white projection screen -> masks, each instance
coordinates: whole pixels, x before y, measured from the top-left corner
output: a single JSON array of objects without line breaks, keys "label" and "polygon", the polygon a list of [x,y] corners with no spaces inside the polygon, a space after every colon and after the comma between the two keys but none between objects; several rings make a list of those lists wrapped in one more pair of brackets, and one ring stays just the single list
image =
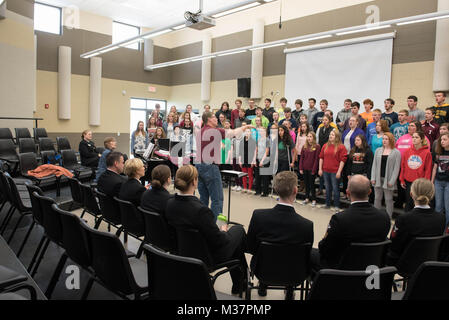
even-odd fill
[{"label": "white projection screen", "polygon": [[368,37],[351,40],[351,45],[346,41],[306,47],[286,50],[286,65],[285,94],[288,101],[288,106],[294,108],[294,101],[299,98],[304,101],[304,108],[308,109],[308,98],[314,97],[317,101],[317,106],[319,110],[319,100],[326,99],[329,103],[329,107],[334,113],[334,120],[337,112],[343,108],[344,100],[348,98],[361,103],[361,112],[365,111],[362,102],[367,98],[373,99],[375,108],[383,108],[383,101],[390,96],[391,76],[394,32],[382,37]]}]

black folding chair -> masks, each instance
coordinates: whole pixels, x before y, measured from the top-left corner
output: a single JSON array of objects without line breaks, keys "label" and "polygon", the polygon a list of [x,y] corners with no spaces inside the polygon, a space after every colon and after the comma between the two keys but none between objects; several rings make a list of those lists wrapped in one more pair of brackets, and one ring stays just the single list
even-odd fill
[{"label": "black folding chair", "polygon": [[385,267],[371,273],[364,271],[353,271],[326,269],[320,270],[313,281],[312,287],[308,296],[308,300],[391,300],[391,288],[394,276],[397,271],[396,267]]},{"label": "black folding chair", "polygon": [[43,187],[46,186],[50,186],[56,184],[57,179],[55,175],[50,175],[45,177],[39,178],[28,174],[28,171],[36,169],[38,166],[38,161],[37,157],[35,153],[19,153],[19,162],[20,174],[25,178],[31,180],[38,185]]},{"label": "black folding chair", "polygon": [[83,194],[80,186],[80,182],[75,178],[68,178],[69,186],[71,191],[72,199],[72,203],[70,204],[69,211],[72,211],[73,207],[73,205],[79,206],[79,207],[83,208],[83,213],[82,211],[81,217],[83,217],[86,209],[85,210],[84,205]]},{"label": "black folding chair", "polygon": [[16,144],[19,144],[19,140],[22,138],[31,138],[31,135],[28,128],[15,128],[16,140]]},{"label": "black folding chair", "polygon": [[145,210],[139,206],[137,209],[142,215],[144,219],[145,227],[145,242],[157,247],[165,251],[173,253],[176,252],[176,246],[175,231],[166,221],[159,213],[152,212]]},{"label": "black folding chair", "polygon": [[16,209],[14,205],[12,193],[10,189],[9,183],[7,179],[7,176],[1,170],[0,173],[0,191],[3,197],[4,204],[9,203],[10,207],[7,212],[1,224],[0,225],[0,234],[2,235],[8,224],[11,217]]},{"label": "black folding chair", "polygon": [[139,238],[145,235],[145,227],[142,215],[137,209],[131,202],[119,199],[116,197],[113,199],[118,202],[120,209],[121,221],[125,235],[129,235],[135,238],[140,241],[142,241],[136,254],[137,258],[141,257],[144,242]]},{"label": "black folding chair", "polygon": [[25,217],[32,214],[31,208],[31,204],[29,200],[27,201],[22,200],[21,196],[14,181],[11,177],[7,177],[7,178],[10,188],[12,199],[13,205],[16,209],[20,216],[15,225],[11,233],[7,242],[9,244],[12,240],[18,228],[24,217]]},{"label": "black folding chair", "polygon": [[129,299],[128,296],[133,295],[135,300],[139,300],[148,294],[148,275],[147,266],[145,262],[136,258],[132,258],[128,259],[126,252],[119,238],[109,233],[97,231],[82,223],[81,226],[86,232],[92,259],[91,265],[95,273],[95,278],[91,278],[88,283],[85,293],[86,298],[95,280],[106,288],[124,299]]},{"label": "black folding chair", "polygon": [[18,166],[19,160],[15,145],[14,144],[12,140],[8,139],[4,139],[0,140],[0,160],[1,160],[5,161],[8,165],[12,175],[16,172]]},{"label": "black folding chair", "polygon": [[[177,246],[177,253],[181,256],[195,258],[204,262],[210,274],[211,273],[221,269],[222,269],[210,277],[213,285],[218,277],[236,268],[241,268],[240,261],[236,259],[217,264],[213,260],[204,238],[197,229],[190,229],[176,228]],[[243,269],[242,274],[243,276]]]},{"label": "black folding chair", "polygon": [[67,137],[57,137],[56,140],[57,145],[58,153],[62,153],[63,150],[71,150],[71,148],[69,140],[68,141]]},{"label": "black folding chair", "polygon": [[40,196],[44,196],[44,194],[40,188],[32,184],[28,183],[26,186],[28,190],[30,196],[31,208],[33,220],[29,227],[24,239],[18,251],[17,256],[18,257],[20,256],[24,248],[33,229],[36,224],[42,226],[43,224],[43,214],[40,205],[39,200],[35,197],[34,192]]},{"label": "black folding chair", "polygon": [[388,248],[391,243],[390,239],[385,241],[374,243],[351,243],[350,245],[343,255],[337,268],[335,269],[344,270],[357,270],[361,271],[366,270],[367,267],[373,265],[379,267],[383,267],[385,264],[385,259]]},{"label": "black folding chair", "polygon": [[108,231],[110,231],[110,225],[113,225],[117,229],[116,236],[120,236],[121,232],[123,231],[123,227],[121,221],[121,216],[119,203],[113,198],[108,196],[105,194],[95,189],[95,194],[97,195],[103,219],[108,225]]},{"label": "black folding chair", "polygon": [[20,138],[19,141],[19,154],[22,153],[33,153],[35,154],[38,161],[42,160],[40,159],[42,158],[38,156],[37,147],[33,139],[31,138]]},{"label": "black folding chair", "polygon": [[408,279],[413,275],[421,264],[428,261],[437,261],[439,256],[439,248],[444,236],[439,236],[435,237],[417,237],[412,239],[412,240],[404,251],[396,264],[398,274],[403,278],[395,280],[393,289],[397,291],[396,282],[403,281],[403,291],[407,290],[406,289]]},{"label": "black folding chair", "polygon": [[44,138],[48,137],[48,135],[45,128],[33,128],[33,132],[34,138],[36,144],[39,144],[39,138]]},{"label": "black folding chair", "polygon": [[85,212],[86,212],[92,215],[95,219],[95,224],[94,228],[97,230],[102,221],[102,214],[93,190],[91,186],[83,184],[80,183],[79,186],[82,193],[83,202],[83,206],[85,210],[81,215],[81,218],[83,218]]},{"label": "black folding chair", "polygon": [[54,151],[56,154],[56,151],[54,147],[54,144],[52,139],[47,137],[40,137],[39,140],[39,150],[40,152],[45,151]]},{"label": "black folding chair", "polygon": [[146,255],[148,264],[148,270],[149,288],[151,288],[151,299],[160,300],[217,300],[217,298],[223,300],[236,300],[236,297],[215,292],[207,267],[201,260],[187,257],[183,257],[164,252],[150,245],[146,244],[143,249]]},{"label": "black folding chair", "polygon": [[80,165],[77,160],[76,154],[74,150],[63,150],[61,151],[62,161],[63,167],[73,172],[76,178],[80,180],[92,177],[94,172],[91,168]]},{"label": "black folding chair", "polygon": [[[88,272],[90,280],[94,277],[94,273],[91,267],[91,257],[88,244],[87,237],[85,229],[80,225],[84,223],[79,217],[71,213],[61,209],[54,203],[52,206],[53,211],[58,215],[61,222],[62,230],[62,241],[65,251],[62,255],[56,267],[45,294],[49,300],[50,299],[68,257],[69,258],[78,265]],[[86,299],[87,293],[86,290],[82,297],[82,300]]]},{"label": "black folding chair", "polygon": [[449,262],[449,234],[445,234],[444,237],[441,242],[440,247],[439,253],[439,257],[438,261],[445,262]]},{"label": "black folding chair", "polygon": [[0,128],[0,140],[5,140],[3,139],[10,140],[14,143],[14,139],[11,130],[8,128]]},{"label": "black folding chair", "polygon": [[[304,293],[308,293],[310,270],[310,253],[312,245],[309,243],[285,244],[271,243],[262,241],[259,246],[256,254],[253,258],[251,265],[250,277],[254,279],[254,276],[269,289],[282,290],[286,289],[291,291],[298,290],[301,292],[301,300],[304,300]],[[253,285],[249,278],[248,283],[246,297],[249,301],[252,289],[259,289],[259,287]],[[294,297],[291,294],[289,298]]]},{"label": "black folding chair", "polygon": [[449,262],[434,262],[428,261],[421,264],[409,281],[409,283],[402,300],[449,300],[449,291],[447,290],[449,283]]},{"label": "black folding chair", "polygon": [[22,290],[26,290],[29,292],[31,300],[36,300],[37,296],[35,288],[25,282],[29,279],[28,278],[4,266],[0,265],[0,296],[0,300],[26,300],[25,298],[19,295],[13,293]]}]

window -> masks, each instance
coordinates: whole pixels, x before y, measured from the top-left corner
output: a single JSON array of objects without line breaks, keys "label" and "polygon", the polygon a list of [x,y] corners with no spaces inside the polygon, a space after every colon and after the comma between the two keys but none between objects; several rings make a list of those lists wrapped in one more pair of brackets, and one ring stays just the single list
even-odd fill
[{"label": "window", "polygon": [[[112,42],[114,43],[128,39],[139,35],[140,33],[140,28],[138,27],[122,23],[117,22],[113,22]],[[136,50],[139,50],[139,41],[128,46],[125,47],[128,48]]]},{"label": "window", "polygon": [[36,2],[34,6],[34,29],[40,31],[47,32],[55,34],[61,34],[61,27],[62,23],[61,18],[61,8],[48,5]]}]

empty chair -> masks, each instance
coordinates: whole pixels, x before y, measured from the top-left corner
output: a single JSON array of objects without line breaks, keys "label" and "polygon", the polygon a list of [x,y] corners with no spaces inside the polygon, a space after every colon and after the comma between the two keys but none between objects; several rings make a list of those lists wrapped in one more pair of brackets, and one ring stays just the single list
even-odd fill
[{"label": "empty chair", "polygon": [[91,265],[95,273],[95,278],[89,279],[85,293],[86,298],[94,281],[96,281],[108,289],[124,299],[128,299],[128,295],[133,295],[135,300],[139,300],[144,296],[148,294],[148,277],[147,264],[143,261],[136,258],[132,258],[128,259],[126,252],[121,242],[118,237],[109,233],[97,231],[91,228],[85,224],[81,223],[82,228],[86,231],[89,247],[91,254]]},{"label": "empty chair", "polygon": [[28,277],[18,273],[10,269],[0,265],[0,300],[28,300],[19,295],[13,293],[24,289],[28,291],[30,295],[31,300],[37,300],[37,294],[35,288],[27,283]]},{"label": "empty chair", "polygon": [[39,139],[39,148],[40,152],[45,151],[52,151],[56,152],[56,149],[55,151],[53,140],[47,137],[42,137],[40,138]]},{"label": "empty chair", "polygon": [[19,153],[29,153],[29,152],[37,154],[37,150],[36,145],[33,139],[31,138],[20,138],[19,141]]},{"label": "empty chair", "polygon": [[402,290],[406,289],[407,280],[412,276],[421,264],[427,261],[437,261],[439,256],[439,251],[440,245],[444,236],[439,236],[435,237],[417,237],[412,240],[404,251],[396,264],[396,267],[398,271],[398,274],[402,276],[402,280],[404,285]]},{"label": "empty chair", "polygon": [[144,245],[144,250],[147,257],[149,286],[151,289],[151,299],[160,300],[217,300],[215,299],[234,300],[238,298],[215,292],[206,265],[200,260],[192,258],[178,256],[164,252],[150,245]]},{"label": "empty chair", "polygon": [[80,185],[80,182],[75,178],[68,178],[69,186],[71,191],[72,199],[72,203],[70,204],[69,211],[72,211],[73,207],[73,205],[79,206],[79,207],[83,208],[83,213],[82,211],[81,217],[83,217],[86,209],[84,207],[84,202],[82,192]]},{"label": "empty chair", "polygon": [[38,199],[40,208],[42,213],[42,225],[44,229],[44,234],[41,240],[43,246],[41,251],[39,251],[41,245],[40,243],[36,251],[28,268],[28,271],[32,277],[35,275],[44,256],[50,242],[54,243],[60,247],[62,247],[62,228],[60,219],[58,214],[52,209],[52,205],[56,203],[54,199],[45,196],[41,196],[34,192],[34,196]]},{"label": "empty chair", "polygon": [[4,140],[0,140],[0,160],[3,160],[8,163],[13,173],[14,172],[15,172],[17,168],[19,162],[18,155],[16,150],[16,146],[14,144],[12,140],[6,139],[2,139]]},{"label": "empty chair", "polygon": [[9,203],[10,207],[7,212],[0,226],[0,234],[4,234],[3,233],[7,226],[11,217],[17,209],[14,205],[14,202],[13,197],[7,177],[4,173],[0,171],[0,191],[4,198],[5,202]]},{"label": "empty chair", "polygon": [[314,280],[310,292],[308,296],[308,300],[391,300],[391,287],[393,283],[393,278],[397,270],[395,267],[387,267],[378,269],[379,273],[372,276],[374,277],[378,276],[378,281],[369,279],[370,274],[363,271],[351,271],[341,270],[323,269],[319,271]]},{"label": "empty chair", "polygon": [[68,141],[67,137],[57,137],[56,140],[58,153],[62,153],[63,150],[71,150],[71,148],[69,140]]},{"label": "empty chair", "polygon": [[445,262],[449,262],[449,234],[445,234],[440,245],[439,256],[439,257],[438,261]]},{"label": "empty chair", "polygon": [[0,140],[6,139],[7,140],[12,140],[10,141],[14,142],[13,136],[11,130],[8,128],[0,128]]},{"label": "empty chair", "polygon": [[142,209],[140,206],[138,209],[141,213],[144,219],[145,227],[145,242],[150,243],[150,244],[168,252],[176,252],[176,242],[175,238],[174,229],[168,225],[168,224],[160,214]]},{"label": "empty chair", "polygon": [[[57,215],[58,215],[61,222],[62,230],[62,241],[65,251],[62,255],[57,265],[49,284],[45,293],[46,297],[50,299],[66,261],[69,258],[78,265],[90,274],[90,278],[93,277],[93,273],[90,268],[91,258],[87,241],[86,231],[80,226],[84,222],[77,216],[61,209],[56,204],[52,204],[52,208]],[[81,298],[84,299],[85,295]]]},{"label": "empty chair", "polygon": [[[286,289],[291,291],[296,290],[301,290],[301,299],[304,300],[304,293],[308,288],[308,278],[310,274],[310,253],[312,245],[309,243],[304,244],[300,243],[296,244],[283,244],[271,243],[262,241],[259,246],[257,253],[253,258],[251,265],[251,270],[250,275],[252,279],[255,275],[264,285],[267,285],[267,289]],[[246,298],[250,300],[251,290],[257,288],[249,280],[248,285]],[[302,283],[306,282],[305,288]],[[288,298],[294,297],[290,294]]]},{"label": "empty chair", "polygon": [[383,267],[385,264],[385,258],[388,248],[391,243],[390,239],[385,241],[376,243],[351,243],[347,250],[343,255],[340,261],[339,265],[337,269],[342,270],[366,270],[367,267],[373,265],[380,267]]},{"label": "empty chair", "polygon": [[32,215],[33,219],[30,225],[22,243],[17,253],[17,257],[20,256],[23,249],[24,248],[31,233],[36,224],[42,226],[43,222],[43,214],[40,205],[39,200],[35,197],[34,192],[40,196],[44,196],[42,190],[38,187],[30,183],[27,183],[26,186],[28,190],[30,197]]},{"label": "empty chair", "polygon": [[83,202],[83,206],[85,210],[82,214],[81,219],[83,217],[85,212],[87,212],[96,218],[96,222],[94,227],[96,230],[99,226],[102,220],[101,211],[98,204],[96,197],[93,190],[91,186],[83,184],[80,183],[79,185],[82,193]]},{"label": "empty chair", "polygon": [[31,135],[28,128],[15,128],[16,140],[17,145],[19,143],[19,139],[24,138],[31,138]]},{"label": "empty chair", "polygon": [[47,133],[45,128],[33,128],[34,139],[36,144],[39,144],[39,138],[44,138],[48,137]]},{"label": "empty chair", "polygon": [[15,226],[12,231],[8,240],[8,244],[11,242],[16,232],[18,227],[25,216],[30,215],[31,215],[31,205],[30,201],[22,200],[21,196],[14,181],[11,177],[6,177],[8,181],[10,188],[12,199],[13,205],[16,209],[19,214],[20,214],[20,218],[17,221]]},{"label": "empty chair", "polygon": [[120,206],[116,200],[97,190],[94,190],[98,198],[101,212],[103,219],[108,225],[108,229],[110,232],[110,224],[117,228],[117,233],[115,234],[119,237],[123,229],[121,225],[121,217]]},{"label": "empty chair", "polygon": [[449,300],[449,291],[447,290],[449,283],[449,263],[445,262],[428,262],[423,262],[409,281],[408,286],[403,297],[403,300]]},{"label": "empty chair", "polygon": [[[117,201],[120,207],[121,221],[125,235],[130,235],[140,240],[139,238],[145,235],[145,227],[142,215],[137,209],[131,202],[119,199],[115,196],[113,200]],[[144,242],[142,242],[140,246],[136,255],[139,258],[142,252]]]},{"label": "empty chair", "polygon": [[51,150],[46,150],[40,152],[43,164],[59,164],[60,155],[57,155],[55,151]]},{"label": "empty chair", "polygon": [[240,261],[236,259],[217,264],[214,262],[207,245],[203,237],[197,229],[188,229],[176,228],[177,248],[177,252],[180,256],[196,258],[204,262],[208,269],[209,273],[213,272],[220,269],[224,269],[210,277],[213,284],[219,276],[236,268],[240,268]]},{"label": "empty chair", "polygon": [[77,160],[76,154],[74,150],[62,150],[61,154],[62,158],[62,163],[65,168],[73,172],[77,179],[84,179],[89,178],[93,176],[93,172],[92,168],[86,167],[79,164]]}]

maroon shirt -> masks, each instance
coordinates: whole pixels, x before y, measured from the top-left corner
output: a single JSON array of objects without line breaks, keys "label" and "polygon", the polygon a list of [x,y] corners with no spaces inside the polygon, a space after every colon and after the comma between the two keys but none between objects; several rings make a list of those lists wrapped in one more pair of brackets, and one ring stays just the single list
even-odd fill
[{"label": "maroon shirt", "polygon": [[311,171],[312,174],[315,175],[317,174],[318,170],[319,157],[321,149],[319,145],[318,144],[315,146],[315,150],[311,150],[304,148],[302,149],[299,164],[299,168],[300,170],[304,170]]},{"label": "maroon shirt", "polygon": [[422,124],[422,130],[427,138],[429,139],[430,145],[433,145],[433,142],[439,138],[439,124],[434,120],[430,122],[430,123],[426,121]]},{"label": "maroon shirt", "polygon": [[235,109],[231,111],[231,128],[234,129],[235,129],[235,120],[238,119],[239,119],[239,110],[237,109]]},{"label": "maroon shirt", "polygon": [[[197,159],[202,163],[206,163],[211,164],[209,163],[221,164],[221,151],[215,156],[215,148],[209,147],[203,155],[203,150],[212,143],[220,150],[221,148],[221,140],[225,138],[225,130],[221,128],[213,128],[205,124],[201,129],[200,135],[197,136],[197,139],[201,139],[201,141],[197,141],[197,146],[201,146],[200,150],[200,154],[197,154]],[[217,131],[221,138],[219,140],[215,139],[215,135],[217,135]],[[215,131],[207,132],[211,130],[216,130]]]}]

